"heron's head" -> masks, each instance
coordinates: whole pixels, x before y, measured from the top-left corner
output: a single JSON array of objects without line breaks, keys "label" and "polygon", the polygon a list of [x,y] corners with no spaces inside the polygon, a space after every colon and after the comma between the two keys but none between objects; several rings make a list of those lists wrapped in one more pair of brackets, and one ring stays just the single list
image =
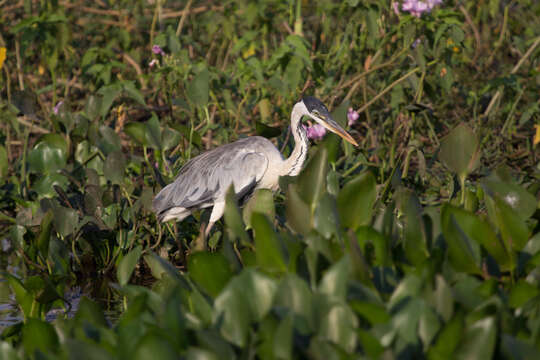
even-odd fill
[{"label": "heron's head", "polygon": [[324,127],[328,130],[338,135],[352,144],[358,147],[358,144],[351,135],[346,132],[336,121],[334,121],[329,111],[325,105],[318,99],[314,97],[310,96],[304,96],[301,101],[304,105],[307,111],[305,114]]}]

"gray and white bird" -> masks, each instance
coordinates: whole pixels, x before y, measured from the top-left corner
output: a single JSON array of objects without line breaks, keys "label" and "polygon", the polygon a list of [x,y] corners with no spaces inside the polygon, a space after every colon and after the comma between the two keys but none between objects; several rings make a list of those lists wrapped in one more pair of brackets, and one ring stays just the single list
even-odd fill
[{"label": "gray and white bird", "polygon": [[226,192],[232,183],[237,199],[247,199],[256,189],[263,188],[275,191],[279,188],[278,181],[280,176],[295,176],[299,174],[305,161],[309,143],[305,129],[301,124],[302,116],[308,116],[319,124],[356,146],[357,142],[339,125],[333,120],[326,106],[315,97],[307,96],[294,105],[291,115],[291,129],[295,142],[294,150],[286,160],[269,139],[258,136],[248,137],[210,150],[190,160],[181,168],[176,180],[162,189],[153,200],[153,208],[161,222],[175,219],[179,222],[196,210],[213,207],[205,233],[206,237],[214,223],[220,219],[224,213]]}]

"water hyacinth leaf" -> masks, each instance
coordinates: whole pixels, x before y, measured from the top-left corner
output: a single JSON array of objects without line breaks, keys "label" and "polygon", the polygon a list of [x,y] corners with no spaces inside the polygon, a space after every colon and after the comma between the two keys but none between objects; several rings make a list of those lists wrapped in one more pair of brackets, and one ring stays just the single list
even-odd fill
[{"label": "water hyacinth leaf", "polygon": [[433,298],[434,306],[437,312],[442,318],[446,322],[450,320],[453,314],[454,308],[454,301],[453,297],[452,290],[445,280],[441,275],[437,275],[435,279],[435,290],[433,293]]},{"label": "water hyacinth leaf", "polygon": [[391,309],[404,299],[408,297],[415,297],[420,291],[422,287],[422,282],[418,276],[414,275],[409,275],[401,281],[395,289],[388,303],[388,308]]},{"label": "water hyacinth leaf", "polygon": [[475,224],[467,221],[458,221],[461,220],[470,220],[470,218],[462,216],[457,212],[455,207],[447,204],[442,206],[441,215],[441,220],[444,238],[448,247],[448,256],[453,267],[458,271],[477,274],[481,273],[480,267],[481,257],[479,243],[472,238],[475,228]]},{"label": "water hyacinth leaf", "polygon": [[537,201],[533,195],[521,186],[514,184],[497,181],[492,181],[488,180],[483,183],[485,192],[491,195],[495,195],[502,200],[516,212],[520,216],[522,220],[526,220],[533,215],[537,208]]},{"label": "water hyacinth leaf", "polygon": [[209,87],[210,75],[208,70],[205,66],[200,72],[196,74],[188,84],[186,90],[189,101],[196,107],[203,107],[208,104],[209,94]]},{"label": "water hyacinth leaf", "polygon": [[363,225],[369,225],[373,214],[373,208],[377,195],[375,178],[371,172],[364,172],[347,183],[339,193],[337,202],[340,218],[343,225],[354,230]]},{"label": "water hyacinth leaf", "polygon": [[537,286],[529,283],[524,280],[519,280],[512,288],[509,295],[508,301],[508,305],[513,308],[519,308],[526,304],[530,300],[540,295],[540,291]]},{"label": "water hyacinth leaf", "polygon": [[186,357],[187,360],[218,360],[221,358],[213,352],[209,350],[200,348],[193,347],[189,347],[187,350]]},{"label": "water hyacinth leaf", "polygon": [[346,255],[326,271],[321,280],[319,286],[319,291],[323,294],[343,300],[345,300],[347,289],[347,283],[351,269],[351,262],[349,256]]},{"label": "water hyacinth leaf", "polygon": [[340,346],[344,350],[349,353],[352,353],[356,347],[357,341],[356,330],[358,326],[358,321],[352,310],[344,303],[336,303],[330,307],[329,311],[325,312],[320,322],[318,334],[321,338],[326,339]]},{"label": "water hyacinth leaf", "polygon": [[56,206],[53,208],[54,218],[54,223],[56,231],[63,237],[65,237],[73,233],[77,227],[79,218],[77,211],[71,208],[67,208],[62,206]]},{"label": "water hyacinth leaf", "polygon": [[149,267],[153,276],[157,279],[162,279],[166,275],[167,275],[174,279],[180,279],[178,271],[174,266],[164,259],[152,252],[147,255],[143,256],[145,261]]},{"label": "water hyacinth leaf", "polygon": [[307,235],[311,229],[311,212],[308,205],[304,202],[298,193],[296,184],[289,184],[286,199],[285,198],[287,224],[297,233]]},{"label": "water hyacinth leaf", "polygon": [[497,334],[496,320],[492,317],[488,317],[469,325],[465,329],[463,336],[463,341],[461,342],[456,350],[455,357],[457,359],[491,359],[495,349],[495,345]]},{"label": "water hyacinth leaf", "polygon": [[463,334],[464,322],[463,315],[459,314],[451,319],[443,328],[438,336],[434,345],[428,350],[428,359],[435,360],[452,358],[457,347],[461,342]]},{"label": "water hyacinth leaf", "polygon": [[[1,359],[10,360],[19,360],[20,358],[16,350],[7,341],[2,341],[0,344],[0,357]],[[6,333],[2,331],[2,335],[6,336],[6,338],[10,336]],[[14,325],[15,326],[19,326],[22,324],[18,323],[20,324]],[[1,65],[0,68],[1,70]]]},{"label": "water hyacinth leaf", "polygon": [[20,280],[14,276],[10,274],[2,274],[6,277],[13,292],[18,305],[22,311],[25,318],[31,317],[32,305],[34,300],[32,294],[28,291]]},{"label": "water hyacinth leaf", "polygon": [[241,243],[246,244],[250,242],[243,223],[241,214],[238,206],[236,202],[236,197],[232,184],[227,191],[225,208],[224,217],[227,232],[231,241],[235,241],[240,240]]},{"label": "water hyacinth leaf", "polygon": [[117,151],[121,151],[121,142],[120,138],[116,132],[111,127],[103,125],[99,128],[99,132],[100,138],[99,136],[98,146],[102,152],[107,155],[112,152]]},{"label": "water hyacinth leaf", "polygon": [[251,215],[255,212],[266,215],[268,219],[275,219],[275,209],[272,190],[266,189],[257,189],[252,197],[248,201],[243,210],[243,219],[248,228],[252,227],[251,226]]},{"label": "water hyacinth leaf", "polygon": [[105,86],[99,89],[97,93],[102,96],[101,97],[99,114],[103,117],[107,114],[110,108],[117,97],[121,94],[122,90],[122,86],[117,83]]},{"label": "water hyacinth leaf", "polygon": [[538,350],[534,345],[529,343],[524,340],[508,334],[503,334],[501,344],[502,352],[506,358],[511,359],[522,360],[533,359],[538,356]]},{"label": "water hyacinth leaf", "polygon": [[8,171],[8,161],[7,152],[4,146],[0,145],[0,179],[3,179],[7,177]]},{"label": "water hyacinth leaf", "polygon": [[403,189],[396,194],[398,208],[404,217],[402,218],[404,229],[403,245],[406,257],[413,265],[418,265],[424,262],[429,255],[427,247],[427,239],[425,231],[425,226],[422,215],[423,215],[423,210],[417,197],[410,191]]},{"label": "water hyacinth leaf", "polygon": [[139,343],[138,343],[134,352],[135,356],[134,357],[135,360],[142,360],[154,358],[157,359],[169,360],[173,360],[178,359],[177,353],[171,343],[167,341],[167,337],[164,337],[150,332],[141,339]]},{"label": "water hyacinth leaf", "polygon": [[336,202],[334,197],[327,193],[324,193],[315,209],[315,212],[313,218],[313,223],[314,227],[324,238],[329,239],[334,235],[338,234],[339,228],[339,223],[338,214],[336,208]]},{"label": "water hyacinth leaf", "polygon": [[147,146],[148,146],[148,142],[146,140],[146,125],[142,123],[132,122],[125,125],[124,126],[123,131],[140,145]]},{"label": "water hyacinth leaf", "polygon": [[122,258],[117,268],[117,278],[120,285],[123,286],[127,285],[135,268],[139,261],[142,251],[142,246],[137,246]]},{"label": "water hyacinth leaf", "polygon": [[494,225],[497,226],[503,240],[507,249],[511,249],[515,251],[521,251],[526,244],[529,238],[529,231],[525,222],[520,215],[515,211],[504,201],[499,196],[495,195],[493,196],[487,196],[485,200],[488,211],[489,218]]},{"label": "water hyacinth leaf", "polygon": [[276,359],[292,359],[293,337],[293,316],[289,315],[282,319],[277,328],[274,337],[273,349],[273,353]]},{"label": "water hyacinth leaf", "polygon": [[365,301],[358,301],[356,300],[351,302],[351,308],[360,316],[365,319],[372,325],[387,323],[391,318],[391,317],[383,305]]},{"label": "water hyacinth leaf", "polygon": [[124,81],[123,84],[123,89],[129,96],[131,98],[137,102],[141,105],[146,105],[144,98],[144,97],[140,91],[136,88],[134,83],[131,81]]},{"label": "water hyacinth leaf", "polygon": [[45,260],[48,256],[49,246],[51,235],[53,219],[53,214],[52,210],[49,210],[42,219],[40,227],[40,232],[37,238],[37,246],[40,253]]},{"label": "water hyacinth leaf", "polygon": [[321,196],[326,190],[326,177],[328,165],[327,158],[327,151],[324,147],[320,147],[299,176],[298,179],[298,191],[300,196],[310,208],[312,213]]},{"label": "water hyacinth leaf", "polygon": [[359,247],[365,253],[366,249],[369,245],[373,246],[375,259],[374,260],[374,265],[381,266],[386,266],[390,264],[390,254],[389,249],[390,245],[388,239],[380,233],[370,226],[360,226],[356,231],[356,235]]},{"label": "water hyacinth leaf", "polygon": [[265,137],[265,138],[270,139],[278,136],[281,135],[282,130],[280,128],[276,127],[271,127],[265,124],[258,121],[257,121],[255,125],[256,126],[255,130],[257,135]]},{"label": "water hyacinth leaf", "polygon": [[105,178],[110,181],[114,184],[121,184],[123,181],[126,164],[126,159],[124,154],[120,151],[115,151],[108,154],[104,164],[103,170]]},{"label": "water hyacinth leaf", "polygon": [[280,241],[271,224],[265,215],[256,212],[253,213],[251,218],[253,227],[255,234],[254,238],[256,251],[256,258],[258,266],[263,269],[270,272],[278,272],[282,273],[287,271],[287,266],[285,262],[282,246]]},{"label": "water hyacinth leaf", "polygon": [[75,321],[80,322],[78,323],[87,322],[98,327],[106,327],[108,324],[102,309],[98,304],[87,297],[83,296],[80,301],[78,309],[74,316]]},{"label": "water hyacinth leaf", "polygon": [[291,274],[287,274],[281,281],[277,290],[274,305],[289,309],[295,316],[295,323],[298,329],[301,333],[305,334],[312,330],[314,326],[312,298],[312,294],[306,282],[297,275],[293,273]]},{"label": "water hyacinth leaf", "polygon": [[441,144],[439,156],[441,160],[447,167],[461,178],[474,171],[479,164],[480,156],[479,146],[477,138],[472,129],[470,129],[466,124],[460,124],[449,133],[446,137],[441,140]]},{"label": "water hyacinth leaf", "polygon": [[155,149],[162,149],[161,138],[161,133],[159,121],[157,116],[154,112],[150,119],[146,122],[145,127],[145,136],[146,142],[151,147]]},{"label": "water hyacinth leaf", "polygon": [[30,172],[34,172],[40,174],[50,174],[65,167],[67,161],[68,147],[66,140],[59,134],[46,134],[39,139],[37,143],[28,155],[29,169]]},{"label": "water hyacinth leaf", "polygon": [[225,286],[233,274],[230,266],[223,254],[219,253],[197,252],[190,255],[188,259],[188,268],[190,277],[208,294],[213,297],[217,296]]},{"label": "water hyacinth leaf", "polygon": [[27,355],[35,356],[37,350],[43,353],[55,353],[59,345],[59,341],[58,336],[54,328],[50,323],[36,319],[28,319],[22,331],[22,340],[23,346]]},{"label": "water hyacinth leaf", "polygon": [[424,348],[428,348],[432,341],[435,337],[441,327],[441,324],[437,315],[429,306],[425,306],[420,316],[418,327],[418,334],[424,345]]},{"label": "water hyacinth leaf", "polygon": [[165,127],[162,132],[161,136],[162,140],[161,143],[163,150],[168,150],[172,148],[177,146],[180,142],[181,138],[181,134],[177,131],[168,127]]},{"label": "water hyacinth leaf", "polygon": [[63,189],[66,189],[69,183],[68,178],[61,173],[54,173],[46,176],[40,177],[33,185],[33,190],[38,194],[40,198],[49,198],[53,197],[57,194],[54,190],[55,187],[59,187]]}]

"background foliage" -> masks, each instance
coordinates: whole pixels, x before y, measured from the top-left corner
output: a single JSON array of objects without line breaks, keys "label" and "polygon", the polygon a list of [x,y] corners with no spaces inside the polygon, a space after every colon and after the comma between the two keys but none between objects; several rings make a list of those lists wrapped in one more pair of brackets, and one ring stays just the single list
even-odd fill
[{"label": "background foliage", "polygon": [[[5,358],[179,358],[216,359],[257,357],[267,359],[312,358],[534,358],[540,349],[540,266],[538,141],[540,66],[540,5],[534,1],[447,1],[419,17],[394,9],[391,1],[227,1],[223,2],[22,0],[1,2],[0,30],[0,218],[2,279],[0,285],[3,302],[15,304],[21,315],[16,322],[2,322],[0,353]],[[241,209],[230,195],[224,219],[205,244],[198,236],[200,223],[209,215],[202,212],[177,224],[159,225],[151,209],[151,199],[188,159],[208,149],[253,133],[272,138],[286,156],[293,148],[286,131],[291,107],[303,92],[320,97],[344,126],[351,106],[361,117],[348,128],[361,145],[357,150],[332,135],[313,145],[305,171],[296,179],[282,178],[280,194],[260,191]],[[84,295],[77,306],[70,289],[79,287]],[[51,308],[61,310],[51,322]]]}]

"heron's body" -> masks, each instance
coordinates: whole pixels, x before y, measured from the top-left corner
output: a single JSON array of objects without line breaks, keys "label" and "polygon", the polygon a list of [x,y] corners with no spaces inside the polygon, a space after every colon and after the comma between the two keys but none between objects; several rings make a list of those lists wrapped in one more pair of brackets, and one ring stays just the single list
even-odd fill
[{"label": "heron's body", "polygon": [[330,122],[331,127],[326,127],[351,141],[355,141],[332,120],[325,106],[314,98],[305,98],[293,107],[291,118],[291,128],[295,142],[295,146],[289,158],[285,159],[273,144],[265,138],[258,136],[245,138],[229,144],[223,145],[200,155],[187,162],[181,169],[175,181],[162,189],[153,201],[153,206],[160,221],[164,222],[173,219],[182,220],[194,210],[213,207],[206,233],[223,214],[225,206],[225,196],[228,189],[232,184],[237,197],[241,200],[248,198],[258,188],[277,190],[279,177],[287,175],[296,176],[301,170],[307,154],[308,146],[308,141],[305,129],[299,123],[303,115],[309,115],[317,121],[321,120],[311,115],[307,107],[312,107],[311,111]]}]

